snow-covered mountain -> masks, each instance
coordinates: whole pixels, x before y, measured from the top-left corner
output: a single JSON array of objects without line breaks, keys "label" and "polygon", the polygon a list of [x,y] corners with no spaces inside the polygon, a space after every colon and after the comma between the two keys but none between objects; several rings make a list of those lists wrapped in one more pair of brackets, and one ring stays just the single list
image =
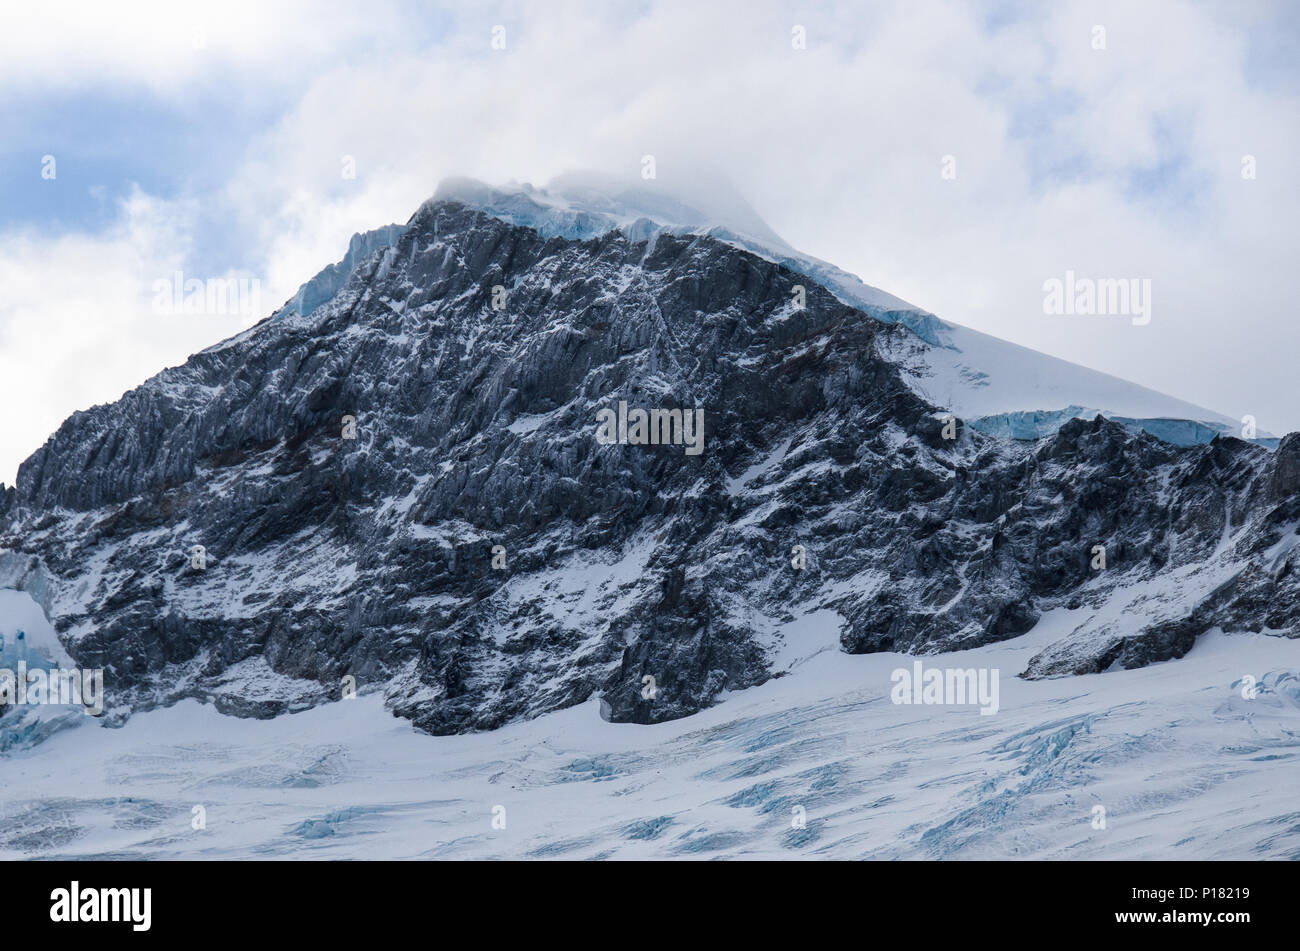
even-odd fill
[{"label": "snow-covered mountain", "polygon": [[[492,729],[593,700],[610,721],[652,723],[694,714],[736,691],[792,674],[818,653],[948,653],[1020,638],[1063,610],[1071,621],[1014,671],[1032,679],[1136,667],[1185,655],[1201,636],[1217,630],[1300,637],[1300,575],[1293,568],[1300,521],[1300,433],[1281,440],[1275,452],[1221,433],[1230,421],[1127,384],[955,327],[788,247],[734,197],[669,198],[650,189],[572,175],[545,189],[448,182],[404,224],[353,238],[346,261],[321,273],[270,318],[160,374],[113,404],[74,414],[22,468],[0,502],[0,586],[27,592],[52,620],[62,646],[80,666],[104,667],[110,721],[193,697],[240,716],[269,717],[338,700],[351,682],[430,734]],[[626,440],[628,410],[660,414],[667,445]],[[617,437],[601,438],[602,412],[619,416]]]},{"label": "snow-covered mountain", "polygon": [[[658,188],[654,181],[630,182],[591,171],[563,174],[541,189],[525,183],[494,187],[469,178],[448,179],[440,185],[432,201],[456,201],[546,236],[589,241],[617,229],[633,240],[650,240],[659,233],[706,235],[744,249],[815,280],[846,303],[884,322],[904,324],[922,341],[908,340],[896,357],[907,368],[909,381],[927,400],[948,409],[982,431],[1026,440],[1055,432],[1066,420],[1101,415],[1150,432],[1175,445],[1206,443],[1218,435],[1239,435],[1240,421],[1104,373],[1073,364],[943,320],[828,263],[797,251],[777,235],[726,182],[702,177],[685,196]],[[306,314],[330,299],[362,256],[396,244],[405,227],[393,224],[353,237],[346,258],[308,282],[285,310]],[[1274,449],[1278,440],[1264,433],[1249,440]]]}]

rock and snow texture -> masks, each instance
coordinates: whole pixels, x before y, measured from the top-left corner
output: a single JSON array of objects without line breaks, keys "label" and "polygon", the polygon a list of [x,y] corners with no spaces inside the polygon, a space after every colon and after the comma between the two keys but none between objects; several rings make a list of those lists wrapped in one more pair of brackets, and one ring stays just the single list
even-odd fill
[{"label": "rock and snow texture", "polygon": [[[20,470],[17,487],[0,497],[0,580],[40,602],[76,662],[105,669],[110,721],[193,697],[228,713],[264,718],[336,701],[348,676],[427,733],[489,730],[596,701],[611,721],[649,723],[687,716],[824,655],[905,651],[923,654],[1015,641],[1054,611],[1072,620],[1008,673],[1035,679],[1137,667],[1185,655],[1207,631],[1257,632],[1290,649],[1300,634],[1300,433],[1283,439],[1275,452],[1229,437],[1183,447],[1123,421],[1060,415],[1041,427],[1020,417],[1034,397],[990,397],[1033,371],[1033,360],[960,331],[793,251],[733,202],[723,215],[697,215],[687,203],[600,188],[580,178],[547,193],[453,182],[402,225],[355,238],[352,270],[321,275],[272,318],[167,370],[113,404],[73,415]],[[595,414],[618,406],[705,411],[705,449],[598,443]],[[1069,406],[1103,408],[1137,421],[1186,410],[1114,380],[1043,372]],[[981,418],[945,425],[945,413],[964,404]],[[205,549],[205,568],[192,566],[193,546]]]},{"label": "rock and snow texture", "polygon": [[[664,192],[653,181],[629,182],[590,172],[570,172],[537,189],[529,184],[490,186],[472,179],[456,178],[442,182],[432,201],[457,201],[510,223],[530,227],[544,236],[586,241],[617,229],[635,240],[649,240],[659,233],[709,235],[783,265],[818,282],[848,304],[883,321],[902,323],[919,336],[896,355],[908,366],[908,380],[923,396],[988,432],[1027,440],[1049,434],[1069,419],[1101,415],[1123,421],[1181,446],[1209,442],[1214,436],[1240,433],[1240,421],[1112,376],[1072,364],[943,320],[826,262],[798,252],[775,233],[724,181],[701,180],[687,196]],[[395,244],[405,228],[391,225],[353,237],[346,257],[305,284],[286,309],[304,315],[327,301],[363,256]],[[1264,434],[1255,440],[1273,448],[1278,441]]]},{"label": "rock and snow texture", "polygon": [[[595,858],[1072,859],[1300,859],[1295,790],[1300,786],[1300,681],[1293,642],[1266,636],[1209,634],[1181,660],[1083,678],[1024,681],[1009,675],[1077,620],[1078,610],[1048,614],[1027,637],[927,660],[927,664],[994,667],[1002,671],[999,714],[890,703],[890,671],[913,662],[907,655],[819,653],[790,673],[689,718],[645,727],[603,722],[593,701],[487,733],[430,738],[385,713],[377,693],[269,721],[234,720],[191,701],[135,717],[120,730],[91,722],[6,759],[0,806],[0,858],[356,859]],[[1254,700],[1242,696],[1246,674],[1256,679]],[[195,805],[204,806],[205,828],[193,829]]]}]

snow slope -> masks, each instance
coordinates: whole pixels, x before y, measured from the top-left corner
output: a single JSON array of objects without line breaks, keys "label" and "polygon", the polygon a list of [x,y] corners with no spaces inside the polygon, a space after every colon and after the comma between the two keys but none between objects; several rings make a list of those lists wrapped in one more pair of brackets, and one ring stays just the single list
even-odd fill
[{"label": "snow slope", "polygon": [[[1300,858],[1295,792],[1300,786],[1300,660],[1295,643],[1277,637],[1209,635],[1180,661],[1080,678],[1028,681],[1014,677],[1032,655],[1076,624],[1076,612],[1056,611],[1025,637],[972,651],[925,657],[926,665],[999,668],[1000,712],[892,704],[890,672],[913,663],[912,655],[820,652],[816,621],[794,625],[793,672],[689,718],[651,726],[610,724],[600,718],[596,701],[487,733],[431,738],[385,713],[376,694],[266,721],[227,718],[192,701],[138,716],[118,730],[89,721],[7,759],[0,809],[0,857],[301,858],[1026,858]],[[1257,697],[1244,699],[1241,679],[1249,673],[1260,683]],[[205,809],[206,828],[191,828],[196,805]],[[1095,806],[1105,808],[1105,829],[1094,828]],[[497,806],[504,807],[505,829],[491,824]],[[796,828],[795,807],[803,807],[807,825]]]},{"label": "snow slope", "polygon": [[[949,348],[915,346],[898,357],[912,371],[914,388],[930,401],[942,405],[983,432],[1030,440],[1053,432],[1071,418],[1093,418],[1099,414],[1147,431],[1168,442],[1182,446],[1205,443],[1220,434],[1241,436],[1241,422],[1224,415],[1107,374],[1096,371],[958,325],[944,324]],[[1265,434],[1251,441],[1276,449],[1278,440]]]}]

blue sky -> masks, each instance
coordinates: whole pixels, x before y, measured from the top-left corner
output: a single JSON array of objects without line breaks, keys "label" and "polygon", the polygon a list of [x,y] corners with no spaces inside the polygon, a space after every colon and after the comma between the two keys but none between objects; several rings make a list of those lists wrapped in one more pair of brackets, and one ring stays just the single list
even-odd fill
[{"label": "blue sky", "polygon": [[[122,10],[91,3],[54,3],[15,10],[0,43],[0,395],[24,408],[0,436],[0,480],[11,483],[16,466],[72,411],[111,398],[252,322],[248,314],[176,316],[151,309],[150,286],[161,277],[256,277],[267,313],[322,266],[341,257],[351,233],[406,218],[446,174],[541,182],[570,167],[634,173],[643,154],[655,154],[662,173],[704,162],[721,169],[785,239],[943,317],[1097,368],[1280,432],[1300,428],[1293,380],[1300,342],[1290,303],[1300,208],[1294,170],[1300,97],[1300,13],[1289,3],[927,3],[491,4],[460,8],[431,3],[311,4],[134,4]],[[1152,278],[1155,317],[1147,328],[1044,317],[1041,283],[1066,271]],[[957,179],[939,178],[942,156],[956,157]],[[805,27],[807,50],[791,49],[792,26]],[[1255,156],[1257,177],[1242,179],[1242,156]],[[55,156],[57,177],[41,178],[43,156]],[[490,44],[496,25],[505,27],[505,49]],[[356,161],[356,178],[340,174],[347,156]]]}]

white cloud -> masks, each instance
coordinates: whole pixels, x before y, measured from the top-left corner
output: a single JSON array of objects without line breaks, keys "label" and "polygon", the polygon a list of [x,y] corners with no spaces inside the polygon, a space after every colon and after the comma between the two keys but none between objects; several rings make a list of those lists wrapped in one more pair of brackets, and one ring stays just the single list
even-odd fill
[{"label": "white cloud", "polygon": [[140,89],[166,99],[186,96],[195,84],[227,84],[244,92],[265,93],[268,86],[280,83],[296,84],[320,63],[339,59],[372,43],[402,42],[398,5],[337,3],[326,0],[278,0],[274,3],[246,0],[180,4],[164,0],[135,0],[127,4],[104,3],[99,0],[46,0],[38,4],[7,4],[0,39],[0,92],[27,95],[107,88]]},{"label": "white cloud", "polygon": [[194,211],[188,204],[161,202],[136,191],[122,204],[120,223],[104,236],[71,235],[52,239],[29,233],[0,235],[0,402],[7,407],[5,427],[0,432],[0,480],[12,485],[19,463],[43,443],[72,411],[119,398],[123,392],[165,367],[182,363],[188,355],[245,327],[250,321],[240,317],[155,313],[153,283],[185,268],[187,221]]}]

